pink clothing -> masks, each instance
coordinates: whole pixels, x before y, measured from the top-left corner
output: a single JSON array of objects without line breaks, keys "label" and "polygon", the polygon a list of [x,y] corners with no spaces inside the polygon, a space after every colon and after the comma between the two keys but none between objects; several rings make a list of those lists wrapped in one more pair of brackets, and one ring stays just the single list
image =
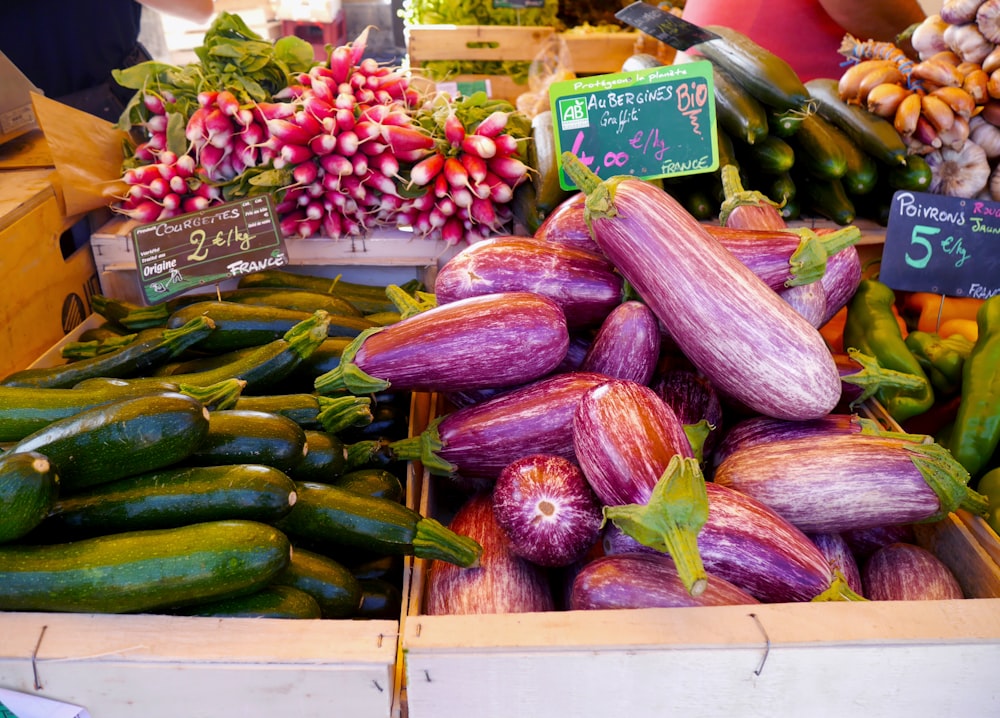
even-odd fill
[{"label": "pink clothing", "polygon": [[711,25],[725,26],[745,34],[755,42],[788,62],[804,82],[817,77],[839,78],[844,70],[842,63],[846,60],[838,51],[845,32],[823,9],[816,0],[686,0],[682,18],[700,26]]}]

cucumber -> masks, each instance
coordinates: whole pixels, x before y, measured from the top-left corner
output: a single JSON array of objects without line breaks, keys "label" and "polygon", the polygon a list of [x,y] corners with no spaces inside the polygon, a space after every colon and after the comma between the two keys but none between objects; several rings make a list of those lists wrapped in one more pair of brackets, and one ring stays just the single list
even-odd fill
[{"label": "cucumber", "polygon": [[306,436],[304,430],[292,420],[287,417],[267,412],[232,409],[210,412],[207,432],[186,458],[190,465],[211,466],[252,463],[266,465],[287,473],[306,456]]},{"label": "cucumber", "polygon": [[250,593],[268,584],[290,561],[291,546],[286,536],[272,526],[257,522],[239,520],[197,523],[178,528],[120,533],[50,545],[9,545],[0,547],[0,610],[113,613],[147,612]]},{"label": "cucumber", "polygon": [[243,618],[302,619],[321,619],[321,607],[312,595],[293,586],[271,584],[249,595],[227,598],[198,604],[192,607],[172,612],[176,615],[210,617]]},{"label": "cucumber", "polygon": [[[240,276],[238,288],[253,287],[264,287],[296,288],[331,294],[347,300],[363,314],[368,314],[387,311],[396,311],[397,307],[386,296],[385,287],[345,281],[339,277],[332,278],[298,273],[278,269],[259,272]],[[422,288],[422,284],[415,280],[400,286],[409,293]]]},{"label": "cucumber", "polygon": [[840,98],[837,79],[815,78],[805,83],[810,96],[815,102],[817,112],[826,119],[841,129],[862,149],[876,159],[890,165],[901,165],[906,163],[907,147],[891,122],[873,113],[858,105],[846,103]]},{"label": "cucumber", "polygon": [[186,524],[218,520],[241,519],[272,523],[288,513],[296,499],[294,482],[280,470],[260,464],[234,464],[222,466],[196,466],[172,467],[106,483],[75,495],[56,499],[42,528],[51,529],[59,535],[67,533],[86,535],[178,527]]},{"label": "cucumber", "polygon": [[288,475],[297,481],[314,481],[322,483],[330,483],[345,472],[347,465],[347,448],[344,442],[335,434],[321,430],[304,430],[306,450],[304,455],[296,464],[289,468]]},{"label": "cucumber", "polygon": [[422,558],[435,559],[467,567],[478,563],[482,547],[472,539],[456,534],[435,520],[425,517],[398,502],[387,499],[362,495],[336,486],[315,482],[296,482],[297,501],[291,512],[275,524],[294,539],[301,538],[310,543],[360,549],[382,555],[414,555]]},{"label": "cucumber", "polygon": [[188,457],[204,439],[209,429],[209,412],[201,403],[191,397],[177,393],[167,393],[119,400],[81,411],[69,417],[54,422],[16,443],[9,449],[10,453],[40,452],[49,458],[60,477],[60,490],[66,493],[164,467]]},{"label": "cucumber", "polygon": [[388,470],[376,467],[370,467],[347,472],[332,479],[331,483],[336,486],[365,495],[384,498],[399,502],[403,500],[405,493],[403,485],[399,477]]},{"label": "cucumber", "polygon": [[93,357],[52,367],[25,369],[7,376],[0,385],[41,388],[69,388],[86,379],[94,377],[113,377],[138,376],[175,357],[188,348],[203,341],[213,333],[215,327],[212,321],[206,317],[195,317],[169,331],[158,329],[149,330],[120,349]]},{"label": "cucumber", "polygon": [[[222,301],[202,301],[179,308],[167,320],[167,327],[172,328],[183,325],[197,317],[207,317],[215,324],[215,331],[199,343],[199,348],[208,352],[221,352],[262,345],[280,338],[294,326],[309,317],[310,313],[297,310]],[[378,325],[360,316],[338,315],[329,314],[328,334],[332,336],[355,337],[363,331]]]},{"label": "cucumber", "polygon": [[297,546],[293,550],[291,561],[287,567],[274,578],[272,585],[291,586],[308,594],[319,604],[322,618],[331,619],[352,617],[357,613],[361,600],[361,585],[358,579],[344,566],[333,559]]},{"label": "cucumber", "polygon": [[360,581],[362,592],[361,603],[356,617],[360,619],[381,620],[395,620],[399,618],[402,606],[401,591],[395,584],[384,579],[364,579]]},{"label": "cucumber", "polygon": [[847,159],[843,147],[833,135],[831,124],[817,114],[811,114],[804,117],[797,132],[789,140],[796,149],[796,157],[799,167],[822,179],[836,179],[841,177],[847,172]]},{"label": "cucumber", "polygon": [[0,455],[0,544],[25,536],[43,521],[57,497],[59,479],[50,461],[43,455],[36,452]]},{"label": "cucumber", "polygon": [[728,72],[718,67],[714,67],[713,75],[715,94],[715,106],[719,126],[732,137],[747,144],[755,144],[765,139],[769,132],[767,111],[763,105],[733,79]]}]

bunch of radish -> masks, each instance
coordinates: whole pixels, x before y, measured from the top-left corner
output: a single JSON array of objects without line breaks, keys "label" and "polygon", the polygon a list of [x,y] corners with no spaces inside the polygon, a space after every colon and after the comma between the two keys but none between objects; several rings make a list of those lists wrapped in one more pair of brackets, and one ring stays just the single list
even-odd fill
[{"label": "bunch of radish", "polygon": [[168,150],[158,151],[157,161],[125,170],[123,180],[129,187],[118,208],[120,212],[140,222],[146,223],[171,218],[186,213],[199,211],[221,201],[222,194],[219,188],[205,176],[192,155],[178,155]]}]

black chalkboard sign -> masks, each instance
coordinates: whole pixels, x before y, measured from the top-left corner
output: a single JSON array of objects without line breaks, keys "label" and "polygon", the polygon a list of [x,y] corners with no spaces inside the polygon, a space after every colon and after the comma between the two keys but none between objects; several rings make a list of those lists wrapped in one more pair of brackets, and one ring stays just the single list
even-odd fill
[{"label": "black chalkboard sign", "polygon": [[960,297],[986,298],[1000,293],[1000,203],[917,192],[897,191],[894,195],[888,221],[879,276],[881,281],[892,288],[907,291],[920,291]]},{"label": "black chalkboard sign", "polygon": [[[602,179],[616,175],[630,175],[645,179],[703,173],[718,169],[718,158],[712,66],[707,60],[690,63],[575,79],[554,83],[550,91],[557,155],[569,150]],[[560,182],[563,189],[571,190],[576,187],[560,166]]]},{"label": "black chalkboard sign", "polygon": [[219,205],[197,212],[136,227],[131,233],[143,297],[148,304],[154,304],[195,288],[264,269],[285,266],[289,261],[281,235],[275,224],[269,195],[255,197]]}]

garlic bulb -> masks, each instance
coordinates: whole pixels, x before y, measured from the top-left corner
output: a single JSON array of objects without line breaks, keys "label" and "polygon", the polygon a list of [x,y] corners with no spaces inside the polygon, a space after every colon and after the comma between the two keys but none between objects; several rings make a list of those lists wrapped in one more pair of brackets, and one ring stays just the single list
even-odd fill
[{"label": "garlic bulb", "polygon": [[976,18],[976,13],[983,0],[945,0],[939,12],[942,19],[950,25],[959,25],[972,22]]},{"label": "garlic bulb", "polygon": [[975,22],[979,30],[985,38],[991,42],[996,43],[1000,42],[1000,0],[985,0],[977,10]]},{"label": "garlic bulb", "polygon": [[990,53],[996,45],[984,37],[975,23],[971,22],[960,25],[951,25],[943,32],[943,37],[948,47],[958,55],[962,61],[980,64]]},{"label": "garlic bulb", "polygon": [[921,60],[926,59],[937,53],[949,49],[943,38],[944,31],[950,24],[945,22],[938,13],[927,16],[914,30],[910,39],[911,44]]},{"label": "garlic bulb", "polygon": [[967,139],[958,149],[942,147],[931,152],[924,156],[933,173],[929,189],[931,193],[957,197],[971,198],[977,195],[987,184],[990,179],[991,169],[985,152],[979,145]]},{"label": "garlic bulb", "polygon": [[998,167],[994,169],[990,176],[987,187],[989,198],[995,201],[1000,201],[1000,164]]},{"label": "garlic bulb", "polygon": [[976,115],[969,119],[969,138],[983,149],[988,159],[992,160],[1000,156],[1000,128],[989,122],[980,115]]}]

